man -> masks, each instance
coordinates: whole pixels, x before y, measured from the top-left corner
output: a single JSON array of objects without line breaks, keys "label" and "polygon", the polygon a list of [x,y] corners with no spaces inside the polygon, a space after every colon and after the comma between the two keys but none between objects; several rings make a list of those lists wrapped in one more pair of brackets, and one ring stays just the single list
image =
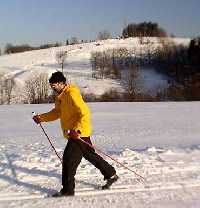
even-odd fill
[{"label": "man", "polygon": [[61,128],[62,128],[64,137],[68,139],[68,142],[63,154],[62,175],[62,184],[63,188],[57,193],[52,196],[56,197],[65,196],[69,196],[74,195],[75,183],[75,176],[77,168],[81,161],[82,157],[83,157],[90,162],[97,168],[98,168],[103,175],[105,180],[108,182],[102,187],[103,189],[107,188],[118,179],[118,177],[114,168],[95,152],[95,150],[90,146],[88,144],[92,145],[90,138],[92,130],[90,116],[90,111],[87,105],[83,100],[78,88],[74,85],[66,84],[66,79],[62,72],[54,72],[50,78],[49,81],[51,87],[57,94],[55,101],[55,106],[50,112],[34,116],[33,119],[36,123],[53,121],[60,118]]}]

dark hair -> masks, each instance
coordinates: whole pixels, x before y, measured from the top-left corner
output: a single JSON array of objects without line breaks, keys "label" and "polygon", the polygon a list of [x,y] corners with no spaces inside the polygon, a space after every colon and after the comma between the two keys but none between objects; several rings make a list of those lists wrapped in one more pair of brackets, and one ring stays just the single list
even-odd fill
[{"label": "dark hair", "polygon": [[62,72],[57,71],[57,72],[52,73],[52,74],[49,80],[49,83],[54,84],[52,83],[64,82],[65,84],[66,80],[66,79]]}]

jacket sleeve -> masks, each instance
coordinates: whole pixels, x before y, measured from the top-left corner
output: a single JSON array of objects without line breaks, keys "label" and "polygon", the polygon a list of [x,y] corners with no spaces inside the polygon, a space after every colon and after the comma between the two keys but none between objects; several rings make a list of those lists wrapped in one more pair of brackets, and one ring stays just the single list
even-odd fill
[{"label": "jacket sleeve", "polygon": [[90,112],[87,106],[83,100],[81,95],[79,91],[79,90],[76,89],[76,90],[71,91],[70,94],[70,99],[75,110],[76,114],[77,117],[76,122],[74,126],[74,130],[78,130],[82,132],[82,128],[84,127],[85,120],[86,121],[88,120],[90,116]]},{"label": "jacket sleeve", "polygon": [[53,121],[59,118],[60,118],[60,107],[58,99],[56,99],[55,106],[52,110],[46,113],[42,114],[39,115],[39,116],[41,120],[41,122],[46,122]]}]

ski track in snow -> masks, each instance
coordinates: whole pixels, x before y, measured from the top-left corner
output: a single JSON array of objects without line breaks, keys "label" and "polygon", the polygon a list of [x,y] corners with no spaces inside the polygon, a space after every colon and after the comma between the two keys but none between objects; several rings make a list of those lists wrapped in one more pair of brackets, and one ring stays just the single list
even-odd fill
[{"label": "ski track in snow", "polygon": [[[175,151],[164,149],[149,148],[145,151],[135,151],[128,149],[124,150],[116,155],[113,155],[116,159],[135,171],[145,177],[146,181],[144,185],[136,181],[137,177],[132,173],[126,170],[109,160],[107,160],[116,167],[119,179],[113,186],[111,190],[102,191],[98,189],[104,182],[99,172],[93,166],[83,159],[77,171],[76,180],[76,194],[75,198],[85,197],[89,196],[94,198],[98,196],[106,197],[109,195],[127,194],[134,198],[137,194],[142,193],[149,196],[173,200],[174,198],[189,197],[196,197],[200,192],[200,168],[199,156],[200,150],[178,150]],[[20,206],[26,205],[27,200],[44,200],[45,196],[51,194],[60,189],[61,177],[61,166],[60,162],[49,148],[43,144],[37,143],[24,147],[20,147],[14,146],[18,150],[15,155],[7,150],[14,147],[8,144],[1,145],[0,162],[0,205],[7,206],[11,205],[15,201],[20,201]],[[23,153],[23,148],[26,148],[26,154]],[[58,153],[62,154],[61,149]],[[184,154],[187,151],[187,155]]]}]

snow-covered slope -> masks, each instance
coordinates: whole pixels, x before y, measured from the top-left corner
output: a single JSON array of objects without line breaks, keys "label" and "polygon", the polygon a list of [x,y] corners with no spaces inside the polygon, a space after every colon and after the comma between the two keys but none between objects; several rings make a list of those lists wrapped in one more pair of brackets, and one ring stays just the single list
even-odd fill
[{"label": "snow-covered slope", "polygon": [[[56,199],[48,198],[43,198],[48,194],[60,189],[61,171],[61,165],[47,141],[40,128],[31,121],[31,111],[42,112],[50,110],[53,105],[23,105],[1,106],[0,113],[0,207],[57,207],[144,207],[200,207],[200,202],[199,198],[200,192],[200,141],[199,136],[200,122],[199,118],[200,102],[194,102],[172,103],[165,102],[162,103],[91,103],[92,117],[94,128],[92,140],[96,146],[112,156],[125,165],[143,176],[146,180],[145,184],[139,183],[136,176],[131,172],[125,169],[109,159],[107,160],[114,165],[120,178],[113,186],[112,190],[104,191],[97,190],[99,186],[104,183],[100,172],[85,160],[82,161],[77,171],[76,180],[76,196],[74,197]],[[59,128],[59,122],[51,122],[43,125],[56,146],[59,153],[61,155],[66,144],[66,140],[62,138]]]},{"label": "snow-covered slope", "polygon": [[[117,81],[105,79],[103,80],[97,80],[92,77],[92,73],[90,60],[91,52],[100,51],[113,48],[124,48],[122,47],[133,49],[137,51],[146,50],[150,47],[152,50],[160,45],[159,39],[155,38],[149,38],[150,45],[141,45],[138,38],[130,38],[126,39],[114,39],[96,42],[65,46],[27,52],[9,55],[0,56],[0,72],[4,72],[8,75],[15,78],[18,86],[22,87],[24,82],[32,73],[45,72],[49,74],[60,68],[55,58],[57,51],[69,51],[69,53],[65,64],[64,71],[68,73],[68,80],[77,84],[81,89],[83,91],[87,93],[93,93],[97,95],[102,94],[112,88],[119,90],[122,87]],[[157,74],[153,70],[149,70],[142,75],[142,80],[147,88],[152,88],[164,85],[163,77]],[[190,39],[184,38],[174,38],[173,40],[177,46],[181,44],[187,46],[189,43]]]}]

